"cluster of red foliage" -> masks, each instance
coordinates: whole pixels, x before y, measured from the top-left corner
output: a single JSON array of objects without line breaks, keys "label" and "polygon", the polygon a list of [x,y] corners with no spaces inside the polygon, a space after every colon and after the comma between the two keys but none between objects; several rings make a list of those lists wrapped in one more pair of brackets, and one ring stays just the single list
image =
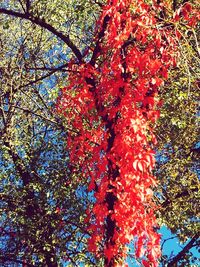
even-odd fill
[{"label": "cluster of red foliage", "polygon": [[[70,132],[67,141],[67,147],[70,153],[70,158],[76,168],[81,169],[83,179],[90,179],[88,190],[93,190],[96,201],[93,207],[87,209],[89,226],[91,237],[88,242],[88,249],[98,257],[103,255],[105,259],[105,266],[117,266],[117,262],[121,267],[126,254],[126,245],[133,240],[135,244],[135,254],[144,266],[158,266],[158,258],[160,257],[159,236],[154,230],[156,223],[154,214],[155,206],[152,200],[152,188],[157,184],[152,172],[155,161],[153,147],[156,141],[152,128],[160,114],[157,108],[160,104],[157,96],[159,88],[167,77],[169,68],[175,64],[177,53],[177,46],[174,36],[174,30],[173,25],[165,27],[165,23],[162,19],[163,4],[147,4],[142,0],[109,0],[107,4],[103,7],[102,14],[97,25],[97,33],[95,39],[95,47],[90,61],[78,65],[71,62],[71,72],[69,76],[69,85],[62,90],[62,95],[57,104],[57,111],[64,114],[68,123],[73,127],[74,131]],[[181,12],[186,20],[188,7],[174,16],[175,23]]]}]

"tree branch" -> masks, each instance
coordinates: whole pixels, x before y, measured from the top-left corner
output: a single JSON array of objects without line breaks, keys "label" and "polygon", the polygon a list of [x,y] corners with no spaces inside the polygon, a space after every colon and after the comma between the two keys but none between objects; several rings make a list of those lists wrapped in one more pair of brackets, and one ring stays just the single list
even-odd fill
[{"label": "tree branch", "polygon": [[106,15],[103,22],[102,28],[99,33],[98,36],[95,48],[94,49],[92,57],[90,61],[90,63],[93,67],[95,64],[95,63],[97,56],[100,51],[100,44],[102,40],[103,36],[104,38],[106,28],[107,28],[108,23],[110,19],[111,18],[107,15]]},{"label": "tree branch", "polygon": [[30,7],[30,0],[26,0],[26,12],[29,13]]},{"label": "tree branch", "polygon": [[165,243],[169,240],[171,240],[177,238],[177,235],[166,239],[164,239],[164,241],[162,243],[161,247],[161,251],[162,251]]},{"label": "tree branch", "polygon": [[37,79],[31,81],[26,84],[24,84],[18,87],[20,88],[17,89],[20,89],[34,84],[47,78],[54,74],[55,72],[59,70],[59,68],[57,69],[55,69],[45,75],[40,77]]},{"label": "tree branch", "polygon": [[76,46],[71,40],[69,36],[70,35],[65,35],[61,32],[60,32],[51,25],[47,23],[44,19],[40,19],[39,17],[35,17],[28,13],[23,13],[25,14],[16,11],[10,10],[4,8],[0,8],[0,13],[8,15],[19,18],[28,20],[37,25],[47,30],[59,38],[65,43],[67,44],[67,45],[72,51],[80,63],[82,62],[82,55],[80,51]]},{"label": "tree branch", "polygon": [[171,267],[173,266],[180,261],[183,257],[193,246],[196,241],[199,237],[199,233],[197,233],[189,242],[174,258],[168,263],[167,267]]},{"label": "tree branch", "polygon": [[64,68],[68,66],[68,63],[64,64],[56,68],[28,68],[26,69],[33,70],[50,71],[49,73],[45,74],[45,75],[40,77],[37,79],[31,81],[26,84],[21,85],[18,89],[21,89],[28,86],[32,85],[49,77],[58,71],[68,72],[66,71],[70,72],[72,70],[64,69]]},{"label": "tree branch", "polygon": [[64,68],[57,68],[43,67],[33,67],[35,68],[31,67],[29,68],[25,68],[28,70],[32,70],[47,71],[56,71],[67,72],[70,71],[68,72],[72,71]]},{"label": "tree branch", "polygon": [[26,12],[26,10],[23,5],[23,2],[20,0],[19,1],[19,2],[24,12]]},{"label": "tree branch", "polygon": [[40,114],[38,114],[26,108],[21,107],[14,105],[10,105],[13,107],[21,110],[25,112],[25,113],[29,113],[34,115],[35,116],[39,117],[49,122],[54,124],[58,124],[58,122],[48,118]]},{"label": "tree branch", "polygon": [[9,262],[14,262],[20,264],[22,264],[24,267],[26,265],[28,267],[34,267],[36,266],[28,263],[24,263],[26,262],[20,260],[14,259],[9,255],[10,256],[1,256],[0,254],[0,260],[2,263]]}]

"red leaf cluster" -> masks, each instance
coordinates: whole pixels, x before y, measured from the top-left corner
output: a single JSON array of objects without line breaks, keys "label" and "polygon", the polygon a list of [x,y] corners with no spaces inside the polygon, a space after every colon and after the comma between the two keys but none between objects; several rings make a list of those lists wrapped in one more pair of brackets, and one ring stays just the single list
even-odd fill
[{"label": "red leaf cluster", "polygon": [[[162,11],[162,5],[155,4],[149,5],[141,0],[134,1],[130,0],[111,0],[104,6],[97,27],[97,33],[95,39],[97,46],[91,50],[96,51],[95,65],[93,60],[77,65],[73,65],[69,78],[69,85],[62,90],[62,95],[57,104],[57,111],[63,114],[74,131],[70,132],[67,141],[67,148],[70,153],[70,159],[82,173],[83,179],[90,180],[88,191],[94,191],[95,203],[93,209],[88,209],[91,237],[88,242],[88,248],[98,256],[104,256],[106,266],[117,266],[117,260],[126,257],[126,245],[134,240],[135,246],[135,255],[142,260],[144,266],[158,266],[158,260],[160,256],[159,235],[154,230],[156,223],[154,214],[155,206],[152,201],[152,189],[156,184],[155,178],[152,174],[155,162],[153,146],[156,142],[153,132],[152,126],[159,117],[157,108],[160,104],[158,97],[158,88],[163,85],[164,81],[167,77],[169,68],[175,64],[177,55],[177,48],[173,30],[169,27],[163,27],[159,20],[158,14]],[[189,12],[189,6],[184,7],[185,12]]]}]

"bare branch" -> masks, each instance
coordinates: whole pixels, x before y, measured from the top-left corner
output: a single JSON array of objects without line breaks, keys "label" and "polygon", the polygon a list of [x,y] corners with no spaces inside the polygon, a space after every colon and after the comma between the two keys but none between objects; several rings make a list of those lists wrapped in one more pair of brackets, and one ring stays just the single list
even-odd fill
[{"label": "bare branch", "polygon": [[65,69],[68,65],[68,63],[67,63],[65,64],[64,64],[56,68],[44,68],[46,67],[42,68],[28,68],[26,69],[33,70],[42,70],[46,71],[51,70],[50,72],[45,75],[38,78],[20,86],[19,89],[21,89],[28,86],[32,85],[49,77],[58,71],[64,71],[62,72],[66,71],[70,72],[72,70],[66,69]]},{"label": "bare branch", "polygon": [[162,243],[161,247],[161,251],[162,251],[165,243],[170,240],[177,238],[177,235],[166,239],[164,239],[164,241]]},{"label": "bare branch", "polygon": [[167,267],[177,266],[176,264],[181,260],[188,251],[192,248],[194,244],[197,240],[199,237],[199,233],[197,233],[189,242],[174,258],[168,263]]},{"label": "bare branch", "polygon": [[38,114],[26,108],[19,107],[15,105],[10,105],[13,107],[21,110],[28,113],[32,114],[45,120],[50,122],[51,123],[57,124],[57,122],[52,120],[45,117],[40,114]]},{"label": "bare branch", "polygon": [[19,2],[24,12],[26,12],[25,8],[24,7],[23,2],[20,0],[19,1]]},{"label": "bare branch", "polygon": [[61,32],[60,32],[51,25],[46,22],[45,20],[38,17],[35,17],[28,13],[26,13],[24,14],[16,11],[10,10],[4,8],[0,8],[0,13],[8,15],[19,18],[28,20],[37,25],[48,30],[50,32],[59,38],[65,43],[67,44],[67,45],[72,51],[80,63],[82,62],[82,55],[80,51],[76,46],[71,40],[69,36],[70,35],[65,35]]},{"label": "bare branch", "polygon": [[26,12],[29,13],[30,7],[30,0],[26,0]]}]

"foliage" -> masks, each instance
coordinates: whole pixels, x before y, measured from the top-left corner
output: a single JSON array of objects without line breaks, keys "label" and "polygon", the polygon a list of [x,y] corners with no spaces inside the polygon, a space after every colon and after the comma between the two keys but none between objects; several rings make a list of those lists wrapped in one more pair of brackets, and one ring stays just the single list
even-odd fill
[{"label": "foliage", "polygon": [[184,243],[193,238],[193,247],[198,246],[199,224],[197,219],[199,216],[199,163],[199,151],[198,147],[199,137],[198,121],[199,121],[198,113],[199,79],[199,58],[200,52],[198,44],[199,29],[197,26],[196,30],[189,28],[182,24],[176,24],[176,30],[179,35],[179,42],[180,56],[178,59],[177,66],[170,74],[166,86],[161,89],[160,93],[163,100],[163,104],[161,108],[161,116],[156,128],[156,135],[158,139],[157,151],[158,157],[155,173],[161,182],[158,191],[158,202],[161,206],[160,213],[160,223],[168,226],[174,234],[178,235],[180,241]]},{"label": "foliage", "polygon": [[[183,6],[182,11],[175,13],[174,17],[170,18],[171,28],[167,23],[165,14],[163,19],[163,8],[158,5],[150,6],[139,0],[136,7],[132,1],[109,2],[104,8],[100,21],[96,39],[96,46],[89,62],[71,68],[78,73],[69,75],[69,86],[63,89],[63,93],[58,105],[58,110],[66,117],[67,123],[71,122],[77,132],[70,135],[68,141],[71,162],[78,162],[78,168],[82,167],[84,180],[90,178],[89,190],[94,190],[96,202],[92,210],[88,211],[90,215],[92,237],[89,241],[89,249],[99,257],[105,257],[105,266],[113,266],[127,255],[123,247],[136,236],[136,258],[142,258],[143,266],[157,266],[156,259],[160,253],[157,248],[158,242],[158,236],[154,235],[152,228],[155,223],[153,220],[151,198],[152,194],[150,188],[155,185],[154,178],[150,175],[153,164],[153,153],[151,148],[154,138],[151,127],[158,116],[158,112],[154,110],[159,103],[156,98],[157,94],[157,89],[167,77],[167,71],[171,64],[175,66],[175,61],[177,54],[177,43],[179,38],[177,29],[172,26],[183,17],[184,26],[192,29],[196,22],[195,16],[188,17],[189,4]],[[157,16],[154,14],[157,8]],[[147,261],[143,258],[147,257]]]},{"label": "foliage", "polygon": [[[23,262],[31,266],[58,266],[63,260],[72,262],[75,266],[82,262],[93,264],[90,260],[90,256],[86,251],[86,240],[87,233],[83,222],[86,203],[88,198],[77,182],[78,174],[72,174],[67,151],[65,149],[65,143],[67,128],[52,111],[52,99],[55,99],[56,91],[52,90],[53,85],[60,86],[62,82],[67,76],[67,63],[72,54],[64,42],[61,42],[55,34],[42,27],[27,20],[17,17],[1,15],[1,50],[0,54],[1,60],[0,72],[1,80],[1,141],[1,190],[0,194],[1,198],[1,229],[0,266],[9,266],[14,263],[19,264]],[[47,21],[52,23],[54,27],[62,27],[66,30],[66,17],[60,16],[61,1],[32,1],[27,7],[28,1],[1,1],[1,8],[11,10],[20,14],[26,14],[26,7],[29,13],[39,21],[42,20],[42,14],[46,16]],[[75,20],[68,30],[72,32],[72,39],[76,39],[78,46],[84,50],[84,42],[80,43],[77,37],[85,36],[84,31],[92,30],[92,14],[90,23],[86,14],[98,11],[98,7],[89,10],[88,4],[79,20]],[[70,25],[75,11],[77,18],[76,2],[74,6],[66,5],[66,12],[70,16],[68,24]],[[76,34],[72,31],[80,25],[81,31]],[[57,16],[52,17],[52,3]],[[88,24],[83,22],[87,18]]]},{"label": "foliage", "polygon": [[[1,171],[0,201],[1,231],[0,263],[3,267],[13,264],[32,266],[62,266],[62,262],[70,261],[72,266],[80,266],[81,262],[86,266],[105,266],[101,258],[97,261],[87,252],[86,241],[89,235],[84,213],[87,206],[93,208],[94,196],[84,190],[89,180],[83,169],[87,166],[71,163],[65,147],[65,140],[70,141],[71,136],[76,139],[79,132],[81,118],[78,125],[73,125],[72,121],[61,120],[52,110],[53,101],[58,94],[59,89],[69,84],[68,75],[71,69],[83,73],[89,62],[93,62],[92,72],[100,87],[112,90],[108,85],[113,79],[112,70],[101,82],[98,72],[105,70],[104,61],[110,60],[107,70],[114,66],[115,72],[123,73],[124,66],[115,66],[119,56],[115,58],[113,54],[115,42],[106,44],[106,37],[101,36],[101,26],[94,29],[104,3],[90,0],[65,1],[55,0],[45,1],[5,0],[0,3],[0,65],[1,87],[0,91]],[[198,202],[198,181],[196,172],[199,168],[197,158],[198,153],[197,104],[199,84],[198,71],[199,60],[198,31],[191,28],[195,20],[188,13],[192,15],[191,6],[187,4],[181,7],[183,1],[165,1],[169,4],[159,15],[161,28],[175,27],[181,52],[177,65],[169,74],[169,78],[160,89],[160,98],[164,100],[161,109],[161,116],[155,127],[158,143],[158,155],[162,155],[157,162],[155,174],[159,179],[160,183],[156,200],[161,208],[157,214],[160,224],[165,224],[186,243],[187,252],[172,258],[166,258],[163,252],[163,264],[179,263],[189,267],[189,248],[198,245],[198,225],[196,221]],[[87,120],[83,124],[84,130],[96,132],[101,125],[101,119],[96,119],[90,127]],[[114,103],[113,92],[110,92],[110,98],[102,93],[108,103]],[[87,141],[87,148],[99,149],[96,143]],[[89,113],[93,118],[97,113],[95,106]],[[135,165],[138,173],[144,166],[139,163]],[[126,34],[119,39],[119,46],[127,38]],[[106,55],[99,54],[100,50],[110,49]],[[99,182],[90,184],[91,188],[99,187]],[[77,77],[84,78],[74,72],[74,84]],[[99,142],[105,141],[107,135],[100,129],[105,138]],[[187,25],[186,21],[189,16],[191,25]],[[178,15],[172,20],[175,9]],[[120,107],[117,98],[115,109]],[[142,108],[139,100],[138,111]],[[138,50],[146,49],[141,45]],[[132,83],[138,78],[133,76]],[[87,138],[94,141],[90,134]],[[84,75],[90,75],[87,69]],[[77,95],[70,95],[74,100]],[[107,111],[109,106],[104,103]],[[132,48],[131,42],[127,47]],[[103,81],[108,81],[106,86]],[[86,156],[91,157],[91,152]],[[97,73],[93,73],[96,67]],[[131,12],[135,12],[134,7]]]}]

